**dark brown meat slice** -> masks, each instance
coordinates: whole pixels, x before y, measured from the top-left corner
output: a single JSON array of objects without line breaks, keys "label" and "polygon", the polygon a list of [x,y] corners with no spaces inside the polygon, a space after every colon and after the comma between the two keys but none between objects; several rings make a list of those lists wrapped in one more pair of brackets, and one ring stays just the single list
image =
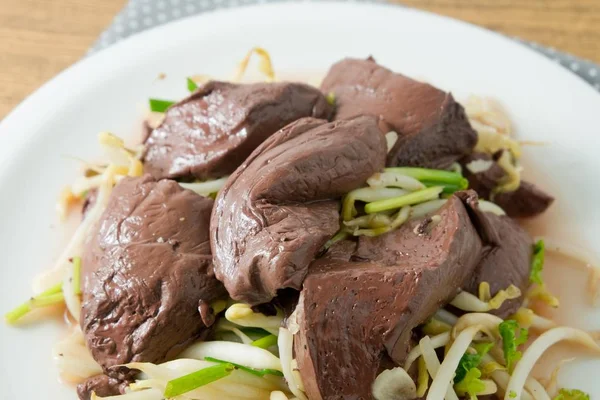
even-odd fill
[{"label": "dark brown meat slice", "polygon": [[406,356],[413,329],[427,320],[436,310],[454,297],[462,284],[472,274],[479,259],[482,245],[479,236],[472,225],[467,211],[459,197],[452,197],[438,213],[442,221],[421,234],[415,233],[422,220],[412,221],[397,230],[375,238],[362,238],[357,251],[363,261],[353,263],[338,259],[324,258],[314,262],[304,283],[296,313],[296,320],[300,328],[294,339],[294,349],[308,398],[314,400],[327,399],[372,399],[371,385],[383,366],[382,362],[388,357],[400,364]]},{"label": "dark brown meat slice", "polygon": [[386,148],[385,139],[373,117],[360,117],[351,120],[328,123],[322,120],[306,118],[289,125],[268,139],[234,172],[218,195],[212,217],[211,245],[215,259],[215,274],[224,284],[232,298],[252,304],[258,304],[270,301],[281,288],[300,289],[308,267],[324,244],[339,228],[339,197],[363,185],[370,176],[384,167]]},{"label": "dark brown meat slice", "polygon": [[[546,193],[530,182],[522,181],[517,191],[500,193],[493,195],[493,201],[501,207],[511,218],[525,218],[537,216],[545,211],[553,202],[554,198]],[[504,170],[495,162],[491,156],[483,153],[474,153],[465,157],[461,161],[464,176],[469,180],[469,187],[477,192],[480,198],[487,199],[491,199],[493,190],[505,175]],[[489,169],[480,172],[474,173],[469,169],[468,164],[476,160],[488,161],[492,163]]]},{"label": "dark brown meat slice", "polygon": [[477,134],[471,127],[462,106],[453,99],[452,95],[425,83],[418,82],[379,65],[374,60],[344,59],[331,67],[321,86],[324,93],[334,92],[336,102],[336,120],[345,119],[358,115],[371,114],[380,118],[380,126],[385,132],[393,130],[399,134],[398,140],[388,155],[387,166],[412,166],[436,168],[446,168],[465,155],[471,152],[477,141]]},{"label": "dark brown meat slice", "polygon": [[214,319],[209,305],[213,301],[227,296],[223,286],[214,276],[209,241],[209,222],[213,201],[181,188],[176,182],[167,180],[157,181],[147,175],[141,178],[126,178],[115,187],[105,211],[85,247],[83,258],[83,300],[81,326],[92,355],[109,375],[119,377],[124,376],[112,370],[111,366],[135,361],[156,363],[174,357],[192,341],[202,337]]},{"label": "dark brown meat slice", "polygon": [[250,154],[256,147],[271,135],[286,125],[302,117],[312,117],[329,119],[331,108],[319,90],[308,85],[296,83],[269,83],[237,84],[210,80],[191,95],[168,109],[163,123],[151,133],[146,141],[145,170],[157,178],[193,178],[204,179],[220,177],[233,172]]},{"label": "dark brown meat slice", "polygon": [[513,192],[500,193],[494,196],[494,202],[504,209],[508,216],[515,218],[527,218],[534,217],[541,214],[547,210],[554,201],[554,197],[546,193],[532,183],[525,181],[521,181],[519,188]]},{"label": "dark brown meat slice", "polygon": [[[516,286],[524,294],[530,283],[529,279],[533,249],[533,241],[529,234],[508,216],[499,216],[489,212],[485,213],[479,210],[477,197],[471,192],[459,192],[458,194],[468,206],[472,220],[484,244],[484,248],[481,259],[471,279],[466,282],[463,289],[477,296],[480,283],[485,282],[489,283],[492,296],[505,289],[511,284]],[[489,312],[504,318],[516,312],[522,303],[522,298],[505,301],[501,308]]]},{"label": "dark brown meat slice", "polygon": [[124,390],[128,383],[111,378],[106,375],[98,375],[88,379],[82,383],[77,385],[77,393],[80,400],[90,400],[93,391],[97,396],[104,397],[118,395],[124,393]]}]

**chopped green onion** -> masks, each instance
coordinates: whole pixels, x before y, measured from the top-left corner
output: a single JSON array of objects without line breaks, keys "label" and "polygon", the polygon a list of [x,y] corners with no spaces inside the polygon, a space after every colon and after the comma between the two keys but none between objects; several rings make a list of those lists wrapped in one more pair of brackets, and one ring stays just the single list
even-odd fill
[{"label": "chopped green onion", "polygon": [[73,265],[73,290],[75,295],[79,295],[82,293],[81,290],[81,257],[73,257],[72,261]]},{"label": "chopped green onion", "polygon": [[13,324],[18,320],[31,311],[31,307],[29,302],[26,302],[18,306],[9,312],[5,314],[5,319],[7,323],[12,324]]},{"label": "chopped green onion", "polygon": [[407,205],[411,205],[420,203],[438,198],[443,189],[442,187],[432,187],[429,188],[409,193],[405,195],[389,199],[376,201],[366,204],[364,208],[365,212],[368,214],[390,210],[397,209]]},{"label": "chopped green onion", "polygon": [[17,321],[35,308],[39,308],[56,304],[64,301],[64,296],[62,292],[62,282],[51,287],[37,296],[34,297],[5,314],[5,319],[7,323],[12,324],[16,323]]},{"label": "chopped green onion", "polygon": [[152,97],[149,101],[150,108],[152,112],[159,112],[163,113],[171,106],[176,103],[173,101],[157,99],[152,99]]},{"label": "chopped green onion", "polygon": [[392,168],[386,168],[385,171],[389,171],[398,172],[404,175],[412,177],[420,181],[428,181],[449,184],[454,184],[460,186],[465,186],[465,178],[460,174],[449,171],[423,168],[403,167],[394,167]]},{"label": "chopped green onion", "polygon": [[535,244],[533,250],[533,254],[531,266],[530,279],[531,282],[541,285],[543,284],[541,273],[543,269],[544,264],[545,246],[543,240],[538,240]]},{"label": "chopped green onion", "polygon": [[325,243],[322,250],[324,251],[328,249],[333,245],[336,243],[345,239],[350,235],[349,233],[342,229],[340,229],[336,234]]},{"label": "chopped green onion", "polygon": [[251,343],[251,345],[257,347],[261,348],[266,349],[276,344],[277,344],[277,336],[271,334],[264,337],[256,340]]},{"label": "chopped green onion", "polygon": [[[520,360],[522,355],[520,351],[517,350],[518,347],[526,342],[528,337],[528,330],[524,328],[520,328],[517,321],[508,319],[500,323],[498,328],[500,335],[502,338],[503,350],[507,368],[511,374],[516,363]],[[520,334],[517,336],[517,331]]]},{"label": "chopped green onion", "polygon": [[44,296],[40,296],[32,298],[30,302],[32,308],[40,308],[60,303],[64,301],[64,294],[62,292]]},{"label": "chopped green onion", "polygon": [[251,368],[238,364],[223,360],[218,359],[211,357],[205,357],[204,360],[223,364],[230,364],[234,366],[239,369],[257,376],[262,377],[265,375],[283,376],[283,373],[277,370],[271,369],[255,369]]},{"label": "chopped green onion", "polygon": [[191,92],[195,91],[198,87],[198,86],[194,80],[188,77],[187,80],[187,89]]},{"label": "chopped green onion", "polygon": [[60,282],[39,294],[38,296],[34,296],[37,297],[42,297],[58,293],[62,291],[62,282]]},{"label": "chopped green onion", "polygon": [[452,184],[440,182],[428,181],[422,181],[422,182],[426,187],[441,186],[443,187],[443,193],[452,194],[457,191],[464,190],[468,188],[468,182],[465,178],[464,180],[465,181],[460,184]]},{"label": "chopped green onion", "polygon": [[169,381],[167,383],[164,394],[165,398],[172,398],[191,391],[198,388],[230,375],[235,368],[234,364],[224,363],[205,368],[201,370],[191,373]]}]

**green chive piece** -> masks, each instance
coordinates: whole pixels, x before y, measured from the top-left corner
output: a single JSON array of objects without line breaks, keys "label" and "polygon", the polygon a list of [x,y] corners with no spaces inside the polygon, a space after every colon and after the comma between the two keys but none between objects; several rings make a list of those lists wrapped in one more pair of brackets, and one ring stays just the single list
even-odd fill
[{"label": "green chive piece", "polygon": [[405,195],[394,198],[367,203],[364,208],[365,212],[369,214],[390,210],[397,209],[407,205],[412,205],[424,202],[430,200],[437,199],[443,190],[443,187],[437,186],[409,193]]},{"label": "green chive piece", "polygon": [[62,282],[55,285],[43,292],[39,295],[32,298],[5,314],[5,319],[8,324],[15,324],[20,319],[35,308],[40,308],[60,303],[64,301],[64,296],[62,292]]},{"label": "green chive piece", "polygon": [[73,257],[73,290],[75,295],[79,295],[82,293],[81,290],[81,257]]},{"label": "green chive piece", "polygon": [[[429,181],[464,186],[466,179],[461,174],[454,172],[443,170],[430,169],[424,168],[402,167],[395,167],[393,168],[386,168],[385,171],[391,171],[400,173],[404,175],[412,177],[420,181]],[[468,180],[466,184],[468,187]]]},{"label": "green chive piece", "polygon": [[258,347],[264,349],[266,349],[276,344],[277,344],[277,336],[271,334],[264,337],[256,340],[251,343],[252,346]]},{"label": "green chive piece", "polygon": [[167,109],[175,103],[174,101],[164,100],[158,99],[154,99],[150,98],[149,101],[150,108],[152,112],[160,112],[164,113]]},{"label": "green chive piece", "polygon": [[443,187],[443,193],[450,194],[452,194],[457,191],[463,190],[467,188],[468,188],[468,182],[467,180],[463,178],[466,184],[459,184],[461,185],[438,182],[428,181],[422,181],[422,182],[426,187],[441,186]]},{"label": "green chive piece", "polygon": [[62,282],[59,283],[53,286],[41,293],[37,296],[35,297],[42,297],[54,294],[59,293],[62,291]]},{"label": "green chive piece", "polygon": [[32,308],[40,308],[60,303],[64,302],[64,294],[62,292],[44,296],[40,296],[32,298],[30,302]]},{"label": "green chive piece", "polygon": [[175,397],[193,390],[223,378],[231,374],[235,367],[234,365],[228,363],[211,366],[169,381],[167,383],[164,395],[167,398]]},{"label": "green chive piece", "polygon": [[13,324],[15,323],[21,318],[31,311],[31,309],[30,302],[28,301],[18,306],[9,312],[5,314],[5,319],[8,324]]},{"label": "green chive piece", "polygon": [[257,376],[262,377],[265,375],[283,376],[283,373],[277,370],[269,369],[255,369],[231,362],[210,357],[205,357],[204,360],[217,363],[234,365],[237,368],[244,371]]},{"label": "green chive piece", "polygon": [[195,91],[198,87],[198,86],[194,80],[188,77],[187,80],[187,87],[188,91],[192,92]]}]

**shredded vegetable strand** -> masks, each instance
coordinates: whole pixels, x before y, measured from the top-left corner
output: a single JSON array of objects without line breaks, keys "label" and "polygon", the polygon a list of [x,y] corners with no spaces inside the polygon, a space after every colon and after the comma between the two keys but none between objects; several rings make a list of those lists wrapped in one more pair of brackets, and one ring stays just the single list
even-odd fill
[{"label": "shredded vegetable strand", "polygon": [[521,296],[521,291],[515,285],[511,285],[505,290],[500,290],[493,298],[486,302],[481,300],[477,297],[470,293],[462,291],[452,300],[450,304],[455,307],[464,311],[473,312],[484,312],[499,309],[506,300],[510,300],[518,298]]},{"label": "shredded vegetable strand", "polygon": [[[536,339],[525,351],[521,359],[517,364],[512,375],[508,385],[505,400],[519,399],[528,376],[537,361],[546,350],[557,342],[566,340],[579,343],[590,349],[600,353],[600,347],[589,334],[581,330],[569,327],[557,327],[545,332]],[[512,398],[509,394],[513,394]]]},{"label": "shredded vegetable strand", "polygon": [[[433,381],[428,394],[427,399],[430,399],[434,383],[435,383],[439,376],[440,364],[439,360],[432,345],[429,337],[425,336],[420,340],[419,345],[427,369]],[[449,384],[435,397],[431,397],[434,399],[458,400],[458,397],[454,391],[453,386]]]},{"label": "shredded vegetable strand", "polygon": [[451,382],[454,376],[454,374],[463,355],[467,350],[469,346],[479,331],[485,328],[480,325],[476,325],[467,328],[459,334],[446,355],[439,369],[437,374],[434,378],[427,396],[427,400],[441,400],[449,387],[451,387]]},{"label": "shredded vegetable strand", "polygon": [[388,199],[371,202],[366,204],[364,208],[366,213],[369,214],[390,210],[397,209],[407,205],[413,205],[438,198],[439,194],[442,192],[443,188],[439,186],[429,188],[409,193],[399,197]]},{"label": "shredded vegetable strand", "polygon": [[296,381],[296,376],[292,373],[292,369],[291,367],[293,359],[293,336],[288,329],[281,327],[279,329],[278,344],[279,352],[281,359],[281,365],[284,376],[288,384],[290,390],[299,400],[308,400],[307,396],[300,390],[300,386]]},{"label": "shredded vegetable strand", "polygon": [[534,400],[551,400],[551,399],[546,390],[541,384],[541,383],[532,377],[528,377],[525,383],[525,387],[531,394]]},{"label": "shredded vegetable strand", "polygon": [[214,180],[202,182],[192,183],[179,183],[179,185],[185,189],[191,190],[200,195],[204,196],[208,196],[219,191],[225,184],[228,178],[228,176],[222,178]]},{"label": "shredded vegetable strand", "polygon": [[[438,335],[431,337],[429,340],[430,345],[435,349],[442,347],[449,343],[451,337],[450,332],[445,332]],[[412,365],[414,361],[418,359],[422,355],[422,351],[421,346],[416,346],[408,353],[404,366],[404,370],[408,371]]]}]

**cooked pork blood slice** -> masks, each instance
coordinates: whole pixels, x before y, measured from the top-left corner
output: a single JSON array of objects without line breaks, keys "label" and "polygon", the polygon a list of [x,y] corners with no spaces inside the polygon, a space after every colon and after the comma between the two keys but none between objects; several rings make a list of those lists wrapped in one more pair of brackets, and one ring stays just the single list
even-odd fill
[{"label": "cooked pork blood slice", "polygon": [[98,375],[93,377],[92,377],[77,385],[77,393],[80,400],[90,400],[93,391],[98,397],[104,397],[113,396],[125,393],[124,390],[130,382],[122,381],[109,377],[106,375]]},{"label": "cooked pork blood slice", "polygon": [[477,141],[476,132],[471,128],[463,108],[451,95],[428,84],[416,81],[379,65],[372,59],[344,59],[331,67],[321,86],[324,93],[334,92],[336,104],[335,120],[346,119],[357,115],[370,114],[380,118],[380,126],[386,132],[392,130],[398,133],[398,139],[388,155],[387,166],[411,166],[435,168],[446,168],[465,155],[471,152]]},{"label": "cooked pork blood slice", "polygon": [[372,399],[371,385],[383,366],[386,355],[399,364],[403,362],[408,350],[413,329],[427,320],[435,311],[453,298],[464,281],[472,274],[480,256],[481,240],[472,225],[464,205],[458,197],[452,197],[438,213],[442,221],[423,234],[414,233],[420,221],[412,221],[392,232],[373,238],[360,237],[357,253],[362,262],[347,262],[337,258],[322,258],[313,263],[305,280],[296,312],[296,320],[301,329],[294,337],[294,346],[299,368],[309,399]]},{"label": "cooked pork blood slice", "polygon": [[327,241],[339,228],[339,197],[363,185],[370,176],[384,167],[386,148],[385,138],[378,128],[375,118],[366,116],[344,121],[331,122],[310,118],[305,118],[287,126],[265,141],[231,176],[218,195],[212,217],[211,244],[215,258],[215,273],[224,284],[232,298],[252,304],[258,304],[270,301],[281,288],[300,289],[308,267]]},{"label": "cooked pork blood slice", "polygon": [[[498,291],[507,289],[511,284],[519,288],[524,295],[530,283],[529,279],[533,249],[533,241],[529,234],[508,216],[500,216],[487,212],[482,212],[479,208],[476,196],[468,192],[460,192],[456,195],[461,197],[468,207],[472,220],[484,243],[482,257],[471,279],[466,282],[463,289],[475,295],[479,294],[479,285],[483,282],[487,282],[490,286],[490,292],[493,297]],[[522,297],[505,301],[499,309],[490,312],[503,318],[507,317],[517,311],[522,302]]]},{"label": "cooked pork blood slice", "polygon": [[[469,187],[477,192],[480,198],[487,199],[491,199],[503,209],[511,218],[525,218],[537,216],[545,211],[553,203],[554,198],[543,191],[532,183],[522,180],[519,187],[516,191],[493,194],[493,190],[500,184],[505,175],[504,170],[495,162],[491,156],[483,153],[474,153],[465,157],[461,161],[464,176],[469,180]],[[473,172],[469,166],[472,161],[481,161],[490,163],[488,169]]]},{"label": "cooked pork blood slice", "polygon": [[218,177],[231,173],[245,160],[256,147],[272,134],[289,123],[303,117],[329,118],[332,109],[319,90],[308,85],[297,83],[264,83],[242,84],[214,81],[210,81],[202,86],[187,98],[169,108],[166,112],[164,121],[156,129],[151,132],[146,141],[145,169],[157,178],[191,178],[206,179]]},{"label": "cooked pork blood slice", "polygon": [[81,324],[88,346],[95,360],[112,376],[122,376],[109,367],[130,362],[161,362],[175,356],[191,342],[203,336],[212,321],[211,311],[204,306],[204,316],[199,310],[202,303],[208,303],[227,296],[223,286],[214,276],[209,240],[209,221],[213,201],[182,188],[176,182],[167,180],[157,181],[147,175],[139,178],[126,178],[114,188],[107,207],[85,246],[82,265],[83,301]]}]

